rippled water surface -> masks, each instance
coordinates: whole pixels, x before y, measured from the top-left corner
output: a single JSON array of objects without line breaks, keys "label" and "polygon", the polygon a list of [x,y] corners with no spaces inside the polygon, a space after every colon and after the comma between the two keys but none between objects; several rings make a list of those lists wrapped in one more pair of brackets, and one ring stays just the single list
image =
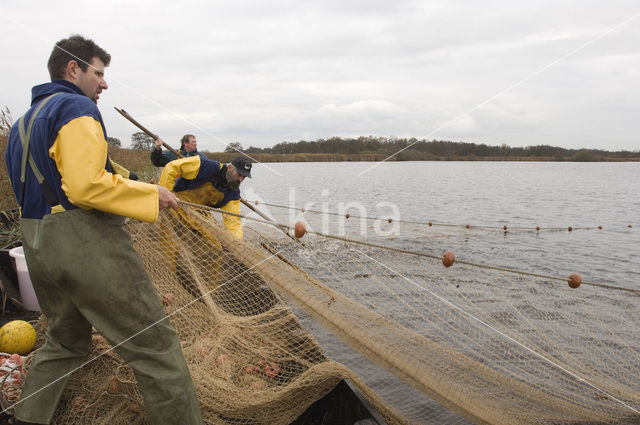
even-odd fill
[{"label": "rippled water surface", "polygon": [[[392,217],[396,219],[462,225],[458,227],[432,227],[399,223],[400,234],[376,238],[371,222],[366,226],[367,236],[386,243],[435,254],[452,249],[460,259],[561,276],[578,272],[584,280],[640,288],[640,163],[496,162],[415,162],[363,163],[340,162],[336,163],[276,163],[254,166],[253,177],[243,182],[243,195],[246,199],[334,212],[347,211],[354,215],[364,213],[372,217]],[[293,222],[301,217],[299,212],[261,206],[280,221]],[[558,231],[517,231],[515,227],[559,227]],[[461,226],[468,223],[472,226],[508,226],[509,231],[472,228],[468,230]],[[322,230],[319,216],[306,215],[316,230]],[[351,226],[358,231],[360,226],[351,219]],[[567,226],[577,229],[568,233]]]},{"label": "rippled water surface", "polygon": [[[253,201],[260,200],[259,208],[278,220],[291,225],[303,217],[311,229],[335,234],[344,232],[347,236],[439,256],[452,249],[458,259],[561,277],[577,272],[587,281],[640,289],[640,163],[432,162],[343,163],[287,163],[255,165],[252,178],[243,182],[243,198]],[[391,258],[391,254],[380,254],[377,265],[365,256],[334,255],[329,248],[333,242],[326,242],[326,259],[318,250],[306,264],[303,258],[293,259],[322,282],[374,310],[383,310],[399,322],[432,340],[450,341],[451,337],[442,326],[441,317],[454,317],[448,309],[379,265],[383,263],[401,267],[405,276],[430,285],[443,268],[436,262],[404,261],[401,257]],[[573,298],[557,299],[535,295],[546,288],[531,287],[531,292],[516,292],[523,282],[509,277],[515,275],[458,266],[448,270],[456,275],[457,286],[447,287],[443,296],[486,320],[504,325],[504,331],[517,339],[532,338],[536,329],[554,329],[553,320],[567,324],[554,346],[561,351],[575,349],[572,343],[585,338],[599,340],[607,335],[581,326],[586,318],[573,310]],[[384,370],[368,368],[370,362],[301,314],[304,321],[330,356],[354,369],[379,395],[394,397],[388,391],[411,394],[414,423],[469,423],[396,380]],[[627,291],[615,291],[616,301],[608,307],[602,298],[597,305],[580,304],[592,321],[606,325],[609,310],[613,314],[611,335],[626,343],[636,341],[636,333],[627,338],[617,326],[630,318],[620,313],[620,303],[635,302],[636,296],[626,298]],[[479,343],[484,347],[495,343],[495,352],[506,347],[522,354],[500,335],[489,332]],[[377,267],[384,277],[369,288],[366,276]],[[513,283],[517,296],[509,307],[507,283]],[[390,296],[377,286],[382,282],[401,298]],[[531,318],[532,329],[515,319],[519,315]],[[264,204],[293,205],[298,209],[279,208]],[[315,214],[308,210],[328,211],[334,215]],[[475,356],[475,351],[460,347],[468,356]],[[356,216],[366,216],[381,220],[359,220]],[[551,367],[549,376],[555,376],[559,371]],[[494,357],[490,356],[479,361],[491,363]],[[547,342],[544,330],[538,337]],[[344,216],[347,211],[353,216],[347,221]],[[420,310],[419,318],[411,314]]]}]

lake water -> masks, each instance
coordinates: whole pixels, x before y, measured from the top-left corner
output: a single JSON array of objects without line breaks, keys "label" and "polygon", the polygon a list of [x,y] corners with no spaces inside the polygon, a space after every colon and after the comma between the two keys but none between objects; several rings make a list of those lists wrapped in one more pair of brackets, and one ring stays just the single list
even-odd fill
[{"label": "lake water", "polygon": [[[274,163],[254,166],[253,179],[246,179],[241,188],[245,199],[309,209],[381,217],[391,217],[402,220],[461,225],[455,228],[418,226],[399,222],[399,235],[377,238],[370,224],[368,237],[376,237],[376,241],[439,255],[446,250],[453,250],[458,258],[481,263],[511,267],[528,271],[563,276],[578,272],[584,280],[640,288],[640,163],[498,162],[388,162],[371,169],[375,162],[317,163]],[[261,209],[283,222],[293,223],[302,216],[301,212],[259,205]],[[559,227],[561,231],[516,231],[514,227]],[[511,230],[506,233],[499,229],[462,228],[467,223],[473,226],[508,226]],[[571,232],[565,231],[569,225],[577,229]],[[305,218],[312,222],[313,217],[305,212]],[[321,224],[313,226],[315,230],[323,230]],[[359,233],[360,227],[353,224],[352,229]],[[579,230],[589,226],[593,230]]]},{"label": "lake water", "polygon": [[[251,201],[259,200],[259,208],[280,222],[292,224],[303,218],[313,230],[351,237],[439,256],[447,250],[455,251],[457,259],[564,277],[577,272],[587,281],[640,289],[640,212],[640,163],[458,162],[394,162],[380,163],[344,163],[282,163],[255,165],[252,178],[242,183],[243,197]],[[377,392],[392,401],[397,394],[412,394],[411,423],[469,424],[466,420],[442,408],[380,368],[372,368],[371,363],[304,315],[300,315],[330,357],[349,366]],[[393,311],[393,318],[438,340],[440,333],[438,315],[448,313],[431,304],[430,319],[411,318],[403,302],[394,307],[398,301],[371,287],[371,299],[362,299],[366,278],[349,281],[349,270],[333,282],[329,272],[326,279],[317,274],[320,280],[375,310]],[[594,334],[582,335],[582,322],[565,328],[558,340],[598,337]],[[486,293],[478,293],[490,306],[490,312],[500,315],[504,307],[500,298],[493,299]],[[324,259],[318,254],[310,263],[310,267],[329,268],[340,257]],[[421,307],[428,296],[407,290],[407,301]],[[462,297],[474,298],[474,290],[484,290],[469,281],[461,290]],[[418,264],[416,270],[406,269],[428,282],[426,265]],[[407,285],[400,279],[389,279],[388,285],[397,284],[402,292]],[[355,215],[381,219],[360,221]],[[371,264],[361,257],[361,267],[365,269]],[[291,209],[268,206],[264,203],[297,208]],[[454,293],[451,299],[455,303],[462,302]],[[324,211],[331,214],[316,214],[308,210]],[[533,307],[553,310],[553,305]],[[353,216],[348,220],[343,216],[347,211]],[[599,309],[595,307],[590,313],[597,316]],[[507,343],[498,337],[499,347]],[[617,317],[621,324],[627,318]],[[555,317],[557,310],[548,316]]]}]

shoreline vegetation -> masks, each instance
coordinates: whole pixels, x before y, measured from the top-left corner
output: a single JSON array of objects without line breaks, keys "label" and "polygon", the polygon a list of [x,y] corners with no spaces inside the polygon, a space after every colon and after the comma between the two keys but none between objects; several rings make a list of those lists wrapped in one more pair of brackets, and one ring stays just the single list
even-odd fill
[{"label": "shoreline vegetation", "polygon": [[[244,153],[259,162],[356,162],[399,161],[529,161],[560,162],[564,161],[579,162],[640,162],[640,150],[615,152],[593,149],[572,149],[543,145],[525,147],[493,146],[481,144],[445,141],[429,141],[412,138],[386,138],[369,136],[356,138],[342,138],[336,137],[314,141],[282,142],[268,148],[257,148],[252,146],[245,149],[237,142],[230,143],[224,152],[203,152],[207,157],[222,162],[230,162],[234,157]],[[150,152],[154,144],[152,139],[143,133],[135,133],[132,137],[132,148],[122,148],[120,140],[113,138],[108,138],[110,158],[140,176],[141,180],[147,181],[159,178],[159,170],[150,163]],[[3,210],[15,208],[16,203],[10,188],[4,159],[0,163],[0,206]],[[11,120],[8,109],[0,114],[0,150],[3,154],[6,149],[8,132]]]},{"label": "shoreline vegetation", "polygon": [[[511,147],[505,144],[498,146],[491,146],[484,144],[418,139],[414,138],[392,138],[368,136],[367,137],[349,138],[335,137],[313,141],[285,142],[277,143],[273,147],[261,148],[251,146],[245,149],[239,142],[231,142],[223,152],[201,151],[210,158],[223,162],[229,162],[233,157],[244,154],[259,162],[359,162],[398,161],[546,161],[601,162],[617,162],[640,161],[640,150],[632,151],[617,151],[613,152],[596,149],[569,149],[547,145],[542,145],[523,147]],[[154,147],[153,139],[141,132],[132,134],[132,150],[148,151]],[[117,139],[109,139],[112,148],[121,147],[121,142]]]},{"label": "shoreline vegetation", "polygon": [[609,161],[640,161],[640,150],[612,152],[594,149],[569,149],[547,145],[542,145],[523,147],[511,147],[505,144],[494,146],[482,144],[409,138],[392,138],[368,136],[367,137],[349,138],[336,137],[314,141],[284,142],[279,143],[270,148],[257,148],[252,146],[244,150],[239,142],[231,143],[225,152],[235,152],[234,148],[257,158],[265,154],[264,162],[297,161],[378,161],[386,159],[396,161],[569,161],[586,162]]}]

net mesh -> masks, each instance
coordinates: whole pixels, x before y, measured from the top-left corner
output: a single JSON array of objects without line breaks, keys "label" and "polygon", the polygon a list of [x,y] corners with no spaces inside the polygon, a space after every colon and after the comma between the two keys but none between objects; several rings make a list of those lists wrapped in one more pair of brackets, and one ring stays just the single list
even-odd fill
[{"label": "net mesh", "polygon": [[[253,219],[245,223],[245,240],[238,240],[225,231],[218,214],[208,208],[182,204],[180,212],[163,212],[154,225],[128,221],[128,229],[164,304],[170,320],[180,337],[206,424],[289,424],[345,377],[350,378],[390,424],[437,424],[640,424],[640,340],[637,291],[583,285],[577,289],[550,279],[461,264],[445,269],[439,260],[406,252],[309,233],[297,242],[280,229]],[[56,424],[105,423],[115,424],[146,423],[143,404],[132,373],[101,336],[95,334],[91,362],[72,376],[56,415]]]}]

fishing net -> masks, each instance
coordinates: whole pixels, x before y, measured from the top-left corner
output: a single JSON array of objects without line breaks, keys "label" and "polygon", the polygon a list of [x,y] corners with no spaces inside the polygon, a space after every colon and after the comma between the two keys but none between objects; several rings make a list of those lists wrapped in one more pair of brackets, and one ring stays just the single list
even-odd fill
[{"label": "fishing net", "polygon": [[[350,378],[390,424],[640,424],[640,358],[639,293],[633,290],[585,284],[576,289],[554,279],[461,263],[445,269],[440,258],[400,249],[367,240],[309,232],[298,241],[285,233],[293,228],[273,226],[262,220],[245,219],[244,240],[237,240],[221,226],[220,213],[209,208],[183,203],[179,212],[164,211],[153,225],[129,220],[127,227],[181,340],[198,395],[205,424],[290,424],[343,378]],[[125,424],[146,422],[143,403],[132,373],[101,336],[94,335],[92,362],[73,375],[57,413],[55,424]],[[421,231],[406,223],[400,230],[411,236]]]}]

